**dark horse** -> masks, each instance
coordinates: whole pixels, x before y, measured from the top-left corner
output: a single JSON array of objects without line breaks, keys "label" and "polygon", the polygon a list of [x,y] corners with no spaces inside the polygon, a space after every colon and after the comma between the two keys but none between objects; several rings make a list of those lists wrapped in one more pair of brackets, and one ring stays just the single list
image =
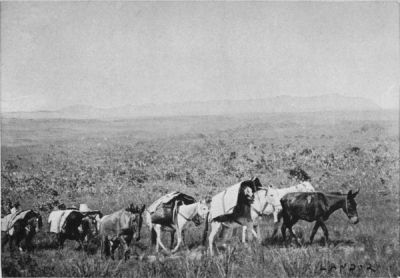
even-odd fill
[{"label": "dark horse", "polygon": [[[13,223],[12,227],[13,231],[11,235],[10,235],[9,231],[2,233],[2,250],[4,246],[9,240],[10,251],[12,251],[14,243],[18,247],[21,252],[25,248],[22,248],[21,243],[24,239],[25,243],[26,250],[31,251],[33,250],[32,240],[35,235],[43,226],[42,222],[42,218],[40,214],[32,210],[20,211],[16,216],[17,220]],[[22,215],[25,214],[22,218],[18,218],[18,215]]]},{"label": "dark horse", "polygon": [[292,230],[292,226],[300,219],[310,222],[316,221],[310,237],[310,244],[311,244],[318,229],[321,227],[324,233],[326,242],[329,242],[328,231],[324,223],[332,213],[339,209],[343,210],[353,224],[357,224],[359,220],[357,210],[357,205],[355,201],[355,197],[359,192],[359,190],[354,193],[350,190],[347,194],[335,193],[307,192],[302,192],[288,193],[281,199],[283,222],[281,229],[283,240],[286,241],[286,229],[289,229],[290,234],[290,238],[295,236]]},{"label": "dark horse", "polygon": [[81,212],[77,210],[73,210],[68,216],[65,221],[64,226],[64,230],[58,234],[58,240],[59,248],[63,248],[66,239],[72,240],[76,240],[79,244],[78,249],[82,249],[84,241],[88,242],[92,238],[98,233],[97,228],[97,222],[102,216],[99,211],[87,212]]},{"label": "dark horse", "polygon": [[[237,198],[237,203],[232,212],[233,213],[216,216],[212,216],[212,211],[214,198],[211,204],[211,216],[208,216],[203,234],[203,245],[205,245],[208,230],[208,226],[211,225],[211,231],[209,237],[209,247],[210,255],[213,255],[213,245],[214,237],[222,227],[221,236],[224,240],[226,236],[225,231],[226,228],[231,228],[247,226],[249,232],[253,226],[251,215],[251,205],[254,200],[254,192],[261,188],[261,184],[258,178],[252,178],[251,180],[247,180],[242,182],[240,186],[239,192]],[[251,239],[251,235],[249,235],[250,240]]]}]

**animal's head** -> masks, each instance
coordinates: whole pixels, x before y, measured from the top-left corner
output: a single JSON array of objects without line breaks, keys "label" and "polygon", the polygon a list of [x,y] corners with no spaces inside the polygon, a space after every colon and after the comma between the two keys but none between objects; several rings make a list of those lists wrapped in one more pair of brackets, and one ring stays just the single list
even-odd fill
[{"label": "animal's head", "polygon": [[251,187],[246,187],[243,189],[243,193],[245,197],[249,203],[253,203],[254,199],[254,192]]},{"label": "animal's head", "polygon": [[28,233],[33,232],[38,233],[42,227],[43,225],[42,218],[40,214],[32,211],[32,217],[28,220],[27,224],[28,224],[25,229],[26,229]]},{"label": "animal's head", "polygon": [[92,236],[94,236],[98,234],[99,230],[99,224],[102,217],[103,216],[101,212],[95,212],[97,213],[87,215],[87,216],[82,219],[82,228],[85,234]]},{"label": "animal's head", "polygon": [[242,182],[241,187],[239,194],[239,201],[249,204],[253,203],[254,199],[254,194],[257,189],[261,184],[258,178],[251,178],[253,179]]},{"label": "animal's head", "polygon": [[206,200],[205,200],[203,200],[199,202],[197,208],[197,214],[203,219],[205,219],[209,211],[209,202],[208,204]]},{"label": "animal's head", "polygon": [[96,214],[95,213],[94,220],[96,224],[96,228],[98,233],[100,230],[100,226],[101,220],[103,216],[104,215],[100,212]]},{"label": "animal's head", "polygon": [[277,189],[271,185],[269,185],[266,194],[266,201],[270,204],[274,206],[280,206],[280,200],[282,196],[281,195]]},{"label": "animal's head", "polygon": [[196,226],[200,225],[202,219],[206,219],[207,215],[209,211],[209,203],[205,200],[201,200],[203,201],[198,202],[196,210],[196,214],[192,219],[192,220]]},{"label": "animal's head", "polygon": [[140,240],[141,235],[140,235],[143,222],[143,213],[145,209],[145,205],[141,206],[142,207],[137,206],[133,206],[133,204],[132,204],[125,210],[131,213],[130,220],[130,227],[132,228],[133,232],[133,236],[137,242],[138,241]]},{"label": "animal's head", "polygon": [[346,200],[345,205],[343,208],[343,210],[346,214],[350,220],[351,223],[356,224],[359,222],[358,214],[357,209],[357,205],[355,199],[355,198],[359,192],[359,188],[357,191],[353,193],[351,189],[346,196]]},{"label": "animal's head", "polygon": [[263,188],[263,187],[259,179],[260,178],[254,177],[251,179],[253,183],[254,191],[257,191]]}]

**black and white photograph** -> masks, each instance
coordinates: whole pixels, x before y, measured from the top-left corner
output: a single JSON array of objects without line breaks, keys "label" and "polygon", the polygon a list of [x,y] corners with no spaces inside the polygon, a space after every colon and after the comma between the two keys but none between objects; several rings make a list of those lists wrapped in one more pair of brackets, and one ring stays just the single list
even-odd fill
[{"label": "black and white photograph", "polygon": [[0,89],[1,141],[1,277],[8,277],[391,277],[400,277],[399,210],[400,161],[399,157],[400,29],[400,4],[395,1],[0,1],[0,52],[1,70]]}]

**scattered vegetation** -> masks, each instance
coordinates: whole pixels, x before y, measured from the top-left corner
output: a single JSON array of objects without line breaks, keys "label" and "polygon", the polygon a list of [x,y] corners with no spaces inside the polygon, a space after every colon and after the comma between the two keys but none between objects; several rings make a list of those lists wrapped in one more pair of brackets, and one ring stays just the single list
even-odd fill
[{"label": "scattered vegetation", "polygon": [[[239,243],[238,236],[234,236],[228,248],[220,251],[220,255],[212,259],[204,255],[204,251],[200,246],[203,227],[190,226],[186,236],[187,248],[172,256],[163,255],[155,257],[150,247],[149,233],[144,225],[142,239],[132,246],[134,256],[128,262],[104,260],[97,251],[98,242],[93,242],[86,252],[74,250],[74,242],[69,242],[63,250],[56,249],[54,235],[49,234],[47,225],[35,239],[36,249],[34,253],[10,253],[7,247],[1,256],[2,276],[138,277],[209,277],[326,276],[387,277],[400,275],[398,230],[399,140],[397,115],[387,114],[361,120],[357,116],[332,114],[327,115],[301,114],[297,115],[272,115],[237,117],[196,117],[110,121],[28,120],[2,119],[2,165],[1,180],[2,208],[6,200],[19,201],[23,208],[40,210],[45,220],[53,207],[62,202],[69,206],[85,203],[108,214],[132,202],[149,204],[162,195],[173,190],[180,190],[198,199],[212,196],[225,188],[245,178],[258,176],[263,184],[284,187],[309,179],[317,190],[346,192],[350,189],[361,188],[357,199],[360,223],[355,226],[350,225],[342,212],[335,213],[327,223],[334,245],[327,247],[322,244],[320,231],[316,237],[316,243],[311,246],[299,248],[284,248],[280,241],[272,241],[269,237],[272,231],[272,219],[266,218],[261,228],[265,239],[261,246],[253,243],[246,249]],[[306,244],[313,225],[299,222],[296,232]],[[57,130],[47,130],[48,125],[59,126]]]}]

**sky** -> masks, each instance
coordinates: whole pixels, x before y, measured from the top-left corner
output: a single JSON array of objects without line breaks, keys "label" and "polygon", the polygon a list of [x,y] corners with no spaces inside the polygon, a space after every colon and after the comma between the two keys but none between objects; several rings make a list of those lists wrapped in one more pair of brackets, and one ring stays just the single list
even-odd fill
[{"label": "sky", "polygon": [[305,96],[332,94],[368,98],[384,108],[399,108],[399,5],[395,2],[165,2],[1,2],[1,112],[18,111],[54,110],[73,105],[89,105],[97,107],[114,107],[143,104],[230,99],[252,99],[272,97],[280,95]]}]

